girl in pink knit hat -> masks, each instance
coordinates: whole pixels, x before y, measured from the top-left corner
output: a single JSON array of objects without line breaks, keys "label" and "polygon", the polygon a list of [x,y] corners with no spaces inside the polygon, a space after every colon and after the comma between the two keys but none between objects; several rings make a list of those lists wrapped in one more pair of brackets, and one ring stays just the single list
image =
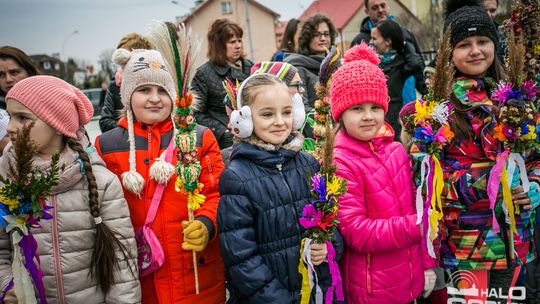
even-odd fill
[{"label": "girl in pink knit hat", "polygon": [[346,243],[344,256],[341,260],[341,273],[348,303],[408,303],[414,301],[423,291],[430,292],[435,281],[435,275],[431,269],[436,267],[436,262],[422,251],[420,227],[416,224],[416,211],[413,203],[412,172],[406,153],[402,145],[394,141],[394,131],[385,120],[389,100],[385,75],[378,66],[379,58],[365,43],[351,49],[345,54],[344,65],[334,73],[330,92],[332,116],[339,125],[335,140],[334,158],[337,169],[336,174],[346,179],[348,191],[339,201],[339,229]]},{"label": "girl in pink knit hat", "polygon": [[[59,153],[59,164],[62,169],[59,174],[59,183],[52,188],[51,195],[45,199],[53,219],[40,221],[40,226],[32,226],[31,231],[37,242],[37,253],[40,261],[43,289],[36,288],[42,304],[44,296],[49,303],[140,303],[140,289],[135,258],[137,253],[133,229],[129,216],[129,212],[118,178],[106,168],[102,160],[88,143],[83,126],[89,122],[93,114],[92,104],[80,90],[58,78],[50,76],[32,76],[17,83],[7,94],[7,111],[10,116],[7,132],[11,140],[0,159],[0,175],[8,179],[14,179],[9,164],[15,163],[16,156],[13,145],[17,140],[18,131],[26,125],[34,123],[29,135],[36,145],[36,153],[33,158],[33,166],[42,171],[50,171],[52,154]],[[2,228],[0,234],[0,286],[4,303],[35,303],[35,299],[21,299],[21,296],[33,296],[13,288],[13,273],[11,265],[13,251],[8,233]]]}]

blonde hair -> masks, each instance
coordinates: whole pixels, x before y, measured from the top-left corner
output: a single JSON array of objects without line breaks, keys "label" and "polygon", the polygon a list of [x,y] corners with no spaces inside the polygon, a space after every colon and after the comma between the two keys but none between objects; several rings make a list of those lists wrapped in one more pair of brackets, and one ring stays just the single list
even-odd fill
[{"label": "blonde hair", "polygon": [[257,96],[261,93],[263,88],[269,86],[280,86],[288,91],[288,89],[284,82],[280,80],[275,75],[264,73],[262,73],[252,77],[245,85],[242,90],[242,94],[241,98],[242,102],[242,106],[250,106],[254,101]]},{"label": "blonde hair", "polygon": [[129,33],[122,37],[120,41],[117,46],[117,49],[121,48],[127,50],[132,51],[135,49],[155,49],[154,45],[151,42],[148,38],[144,37],[137,33],[133,32]]}]

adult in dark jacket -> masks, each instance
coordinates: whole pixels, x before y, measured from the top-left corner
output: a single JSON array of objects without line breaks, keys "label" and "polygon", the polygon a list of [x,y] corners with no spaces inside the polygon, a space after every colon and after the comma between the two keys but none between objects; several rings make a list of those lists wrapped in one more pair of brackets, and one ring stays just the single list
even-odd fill
[{"label": "adult in dark jacket", "polygon": [[120,88],[113,79],[110,83],[107,89],[105,97],[104,104],[102,108],[101,115],[99,122],[100,129],[102,133],[106,132],[117,127],[117,123],[120,118],[120,113],[123,108],[123,105],[120,98]]},{"label": "adult in dark jacket", "polygon": [[[397,23],[395,17],[390,15],[390,8],[386,0],[365,0],[365,12],[367,16],[362,20],[360,28],[360,32],[353,40],[350,47],[362,43],[360,42],[370,43],[371,37],[371,30],[376,23],[386,19],[389,19]],[[422,72],[424,67],[424,62],[421,54],[421,50],[414,35],[404,27],[400,26],[404,40],[407,44],[411,44],[413,46],[414,50],[422,59],[422,67],[419,73],[414,74],[415,80],[415,88],[422,94],[427,94],[427,89]]]},{"label": "adult in dark jacket", "polygon": [[[112,129],[116,128],[121,115],[120,114],[123,107],[120,96],[121,74],[122,70],[119,68],[115,76],[115,80],[111,81],[107,89],[103,106],[101,112],[101,117],[99,121],[100,130],[103,133]],[[117,49],[122,48],[131,51],[135,49],[154,49],[153,44],[146,38],[137,33],[132,32],[125,35],[120,41],[117,46]]]},{"label": "adult in dark jacket", "polygon": [[[249,106],[253,114],[253,131],[243,135],[244,139],[233,146],[229,167],[222,172],[219,184],[220,198],[217,223],[230,296],[229,303],[299,303],[302,278],[298,271],[301,241],[305,231],[300,225],[299,219],[305,205],[309,203],[311,196],[309,175],[318,172],[320,165],[314,157],[302,151],[302,136],[297,132],[292,132],[292,122],[294,118],[289,109],[292,103],[287,88],[275,78],[269,78],[267,73],[249,79],[255,83],[244,85],[246,93],[238,92],[242,99],[242,106]],[[313,250],[311,254],[324,293],[330,284],[330,277],[327,264],[323,261],[327,254],[318,255],[316,263]],[[343,242],[340,235],[335,233],[333,243],[339,258],[343,249]],[[237,125],[235,135],[240,136],[239,129],[244,132],[243,125]]]},{"label": "adult in dark jacket", "polygon": [[406,51],[408,44],[404,44],[402,33],[399,29],[399,24],[387,19],[377,23],[372,29],[371,42],[381,60],[379,66],[383,71],[387,77],[388,93],[390,97],[390,101],[387,114],[385,118],[390,124],[394,130],[395,134],[395,139],[399,141],[399,136],[401,132],[401,126],[399,122],[399,113],[403,105],[403,101],[402,94],[405,81],[410,76],[423,71],[423,66],[421,57],[412,50]]},{"label": "adult in dark jacket", "polygon": [[299,54],[286,54],[283,61],[291,64],[297,68],[301,78],[304,83],[306,90],[305,96],[307,97],[305,108],[307,113],[312,109],[317,98],[315,86],[319,79],[320,66],[327,53],[335,42],[336,32],[335,28],[329,18],[325,16],[317,14],[306,20],[302,27],[298,42]]},{"label": "adult in dark jacket", "polygon": [[208,43],[208,55],[209,61],[198,68],[191,84],[194,93],[197,99],[197,103],[194,109],[195,117],[198,123],[210,128],[218,141],[220,149],[226,148],[232,145],[232,136],[227,127],[229,121],[223,102],[224,97],[226,93],[222,85],[222,81],[228,78],[236,83],[237,79],[240,83],[248,76],[253,63],[243,57],[243,45],[242,43],[243,31],[238,24],[232,22],[227,19],[218,19],[211,26],[207,35]]},{"label": "adult in dark jacket", "polygon": [[40,74],[30,58],[21,50],[15,47],[9,46],[2,46],[0,49],[0,109],[6,110],[5,97],[10,89],[19,81],[28,77]]},{"label": "adult in dark jacket", "polygon": [[284,58],[285,54],[296,53],[298,42],[299,35],[301,27],[301,21],[295,18],[291,18],[287,23],[287,25],[283,34],[283,39],[279,47],[277,52],[272,56],[271,61],[276,62],[282,62]]}]

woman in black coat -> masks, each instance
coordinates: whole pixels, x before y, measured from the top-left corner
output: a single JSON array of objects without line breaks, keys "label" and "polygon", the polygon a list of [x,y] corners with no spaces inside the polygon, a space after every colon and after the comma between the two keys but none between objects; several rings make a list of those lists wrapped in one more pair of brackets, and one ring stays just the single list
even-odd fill
[{"label": "woman in black coat", "polygon": [[[396,22],[387,19],[378,23],[372,28],[370,45],[371,44],[378,54],[381,61],[379,66],[388,78],[387,84],[390,101],[387,113],[385,117],[395,131],[395,139],[398,140],[401,130],[401,126],[399,123],[399,113],[403,105],[403,100],[402,96],[406,79],[422,71],[423,64],[422,59],[415,51],[412,45],[404,43],[403,34],[400,27]],[[414,85],[407,89],[414,90]]]},{"label": "woman in black coat", "polygon": [[195,117],[198,123],[211,129],[217,139],[220,149],[226,148],[232,145],[232,136],[227,127],[229,119],[226,112],[223,100],[226,93],[222,85],[222,81],[227,77],[235,83],[236,81],[241,82],[248,76],[253,63],[243,57],[243,45],[242,43],[243,31],[240,26],[226,19],[218,19],[212,25],[207,35],[208,43],[208,55],[209,61],[198,68],[191,84],[194,93],[197,101],[194,109]]}]

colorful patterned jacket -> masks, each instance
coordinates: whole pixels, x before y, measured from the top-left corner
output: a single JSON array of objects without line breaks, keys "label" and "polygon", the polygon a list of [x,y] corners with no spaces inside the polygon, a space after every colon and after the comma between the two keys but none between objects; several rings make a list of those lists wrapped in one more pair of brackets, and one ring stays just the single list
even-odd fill
[{"label": "colorful patterned jacket", "polygon": [[[495,206],[495,212],[500,228],[500,233],[495,234],[493,230],[491,209],[487,193],[487,182],[501,146],[493,137],[494,129],[497,119],[494,113],[494,108],[481,81],[464,80],[463,86],[454,87],[454,96],[465,106],[476,106],[483,104],[467,113],[468,127],[473,135],[471,139],[457,139],[455,143],[445,147],[441,156],[441,163],[445,185],[443,192],[443,219],[440,224],[441,235],[439,252],[441,265],[448,269],[477,270],[504,269],[513,264],[521,265],[534,260],[533,230],[536,210],[522,211],[516,215],[517,234],[511,235],[502,210],[502,200],[498,200]],[[540,182],[540,158],[530,156],[526,161],[529,180]],[[411,150],[414,158],[418,157],[417,151],[414,146]]]}]

